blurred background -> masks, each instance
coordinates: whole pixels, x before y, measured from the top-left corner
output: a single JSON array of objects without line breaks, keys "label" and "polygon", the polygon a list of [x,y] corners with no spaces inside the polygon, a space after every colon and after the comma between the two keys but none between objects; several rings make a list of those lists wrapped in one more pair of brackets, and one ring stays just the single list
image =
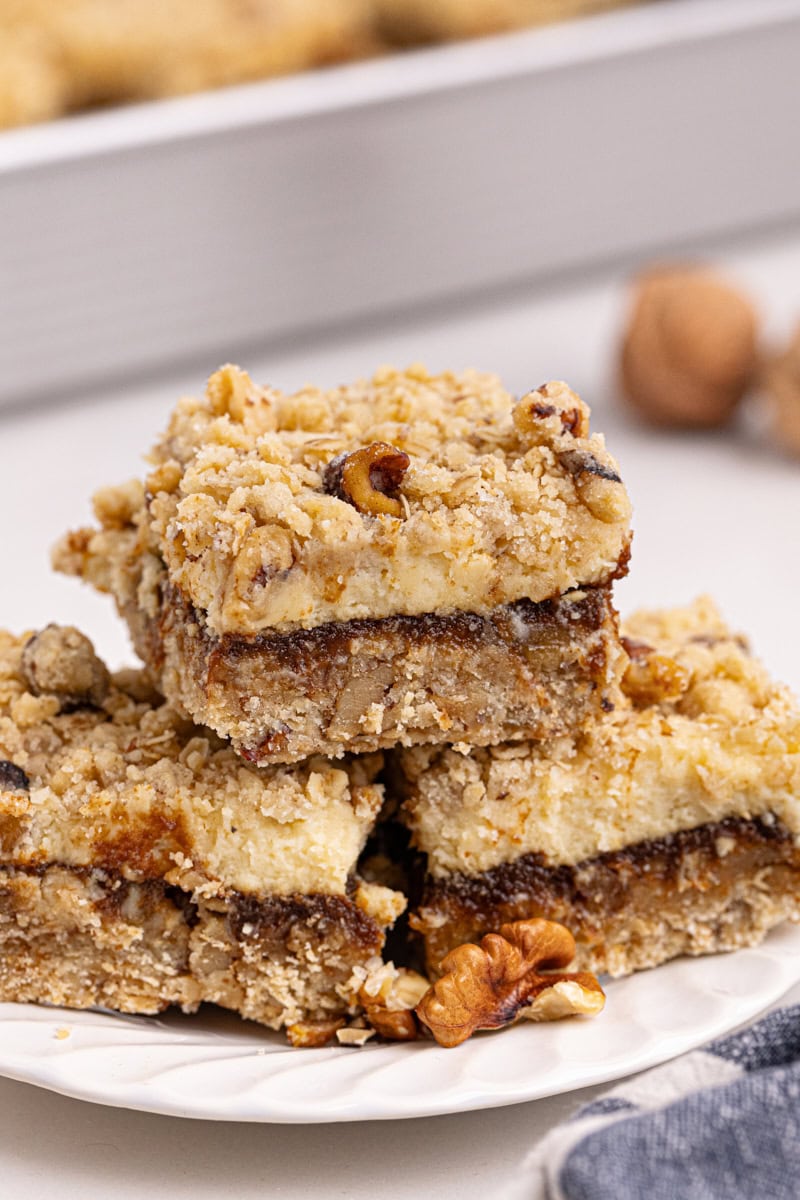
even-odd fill
[{"label": "blurred background", "polygon": [[[197,391],[220,361],[237,360],[259,380],[289,389],[311,382],[325,386],[368,374],[385,362],[495,370],[515,392],[561,377],[582,393],[619,460],[636,508],[633,570],[618,592],[622,605],[674,603],[711,590],[776,670],[800,683],[800,645],[787,635],[800,578],[794,517],[800,498],[800,349],[790,350],[800,313],[800,0],[276,0],[0,0],[0,529],[4,554],[1,621],[16,629],[56,619],[83,624],[114,662],[131,656],[110,605],[49,572],[48,548],[66,527],[86,522],[92,490],[134,474],[179,393]],[[704,267],[703,278],[678,279],[662,319],[658,288],[641,308],[640,274],[654,267]]]}]

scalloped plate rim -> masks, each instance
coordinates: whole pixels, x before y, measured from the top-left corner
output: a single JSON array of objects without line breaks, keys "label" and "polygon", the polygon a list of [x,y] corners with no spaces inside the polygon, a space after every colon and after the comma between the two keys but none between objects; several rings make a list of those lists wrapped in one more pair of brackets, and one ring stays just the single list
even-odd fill
[{"label": "scalloped plate rim", "polygon": [[[283,1124],[309,1124],[430,1117],[526,1102],[616,1080],[667,1061],[741,1025],[777,1002],[800,978],[800,927],[785,923],[759,945],[725,954],[675,960],[658,968],[607,983],[607,1010],[570,1037],[592,1042],[591,1026],[604,1041],[628,1026],[626,1012],[656,987],[695,988],[695,1003],[690,1022],[667,1033],[639,1024],[647,1037],[633,1048],[587,1064],[556,1057],[556,1074],[544,1078],[519,1071],[523,1051],[535,1051],[538,1039],[547,1038],[550,1054],[572,1022],[555,1025],[521,1025],[502,1033],[482,1034],[453,1051],[422,1043],[306,1051],[291,1050],[279,1036],[229,1014],[212,1015],[212,1023],[227,1023],[231,1032],[208,1031],[193,1017],[167,1015],[151,1018],[27,1005],[0,1004],[0,1075],[75,1099],[155,1114],[195,1119]],[[141,1055],[146,1048],[178,1059],[140,1080],[116,1079],[105,1070],[85,1071],[87,1056],[98,1056],[108,1066],[128,1050]],[[342,1077],[337,1092],[291,1100],[281,1097],[279,1080],[307,1075],[311,1084],[330,1074]],[[725,981],[736,963],[738,973],[760,960],[771,969],[755,972],[758,987],[736,994]],[[391,1073],[419,1076],[420,1090],[406,1096],[391,1090]],[[495,1067],[498,1060],[511,1065],[494,1080],[472,1076],[485,1063]],[[231,1094],[230,1085],[252,1072],[254,1059],[260,1063],[256,1084]],[[10,1048],[22,1035],[42,1043],[38,1054]],[[207,1084],[216,1080],[229,1088],[223,1098],[214,1097]],[[709,1011],[696,998],[714,994],[718,1003]],[[192,1076],[206,1074],[205,1086],[197,1086]],[[104,1035],[91,1041],[95,1027]],[[376,1089],[376,1072],[384,1077]]]}]

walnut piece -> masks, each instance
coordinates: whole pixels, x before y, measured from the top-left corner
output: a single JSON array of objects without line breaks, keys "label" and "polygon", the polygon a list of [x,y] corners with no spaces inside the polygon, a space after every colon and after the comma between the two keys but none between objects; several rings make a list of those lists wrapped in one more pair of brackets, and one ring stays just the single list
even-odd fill
[{"label": "walnut piece", "polygon": [[590,414],[588,406],[575,394],[565,387],[554,384],[546,384],[522,397],[515,407],[512,414],[514,426],[523,439],[533,445],[549,443],[559,436],[569,435],[576,438],[588,438],[590,425]]},{"label": "walnut piece", "polygon": [[688,690],[691,682],[691,674],[689,670],[667,654],[657,652],[652,646],[623,636],[621,642],[630,660],[622,680],[622,689],[636,707],[648,707],[677,700]]},{"label": "walnut piece", "polygon": [[10,760],[0,759],[0,791],[30,791],[30,781],[25,771]]},{"label": "walnut piece", "polygon": [[365,1026],[359,1026],[355,1024],[338,1029],[336,1033],[336,1038],[340,1045],[356,1047],[362,1046],[375,1035],[375,1031]]},{"label": "walnut piece", "polygon": [[412,1009],[391,1011],[380,1006],[367,1006],[365,1010],[365,1016],[369,1024],[379,1036],[387,1040],[396,1041],[410,1041],[416,1039],[419,1032],[417,1022]]},{"label": "walnut piece", "polygon": [[92,642],[74,627],[51,624],[28,640],[22,652],[21,663],[22,674],[31,692],[36,696],[53,695],[59,700],[62,713],[85,706],[100,707],[108,693],[110,682],[109,671],[95,653]]},{"label": "walnut piece", "polygon": [[766,365],[764,382],[773,433],[781,448],[792,455],[800,457],[800,326],[798,326],[792,339],[784,351],[770,359]]},{"label": "walnut piece", "polygon": [[628,502],[620,478],[612,463],[603,462],[585,445],[578,444],[578,439],[587,439],[590,432],[590,411],[583,401],[563,383],[553,381],[524,396],[516,405],[512,414],[513,423],[523,445],[548,447],[553,451],[561,468],[572,476],[578,498],[595,518],[606,523],[618,523]]},{"label": "walnut piece", "polygon": [[337,456],[327,466],[323,475],[323,485],[326,492],[350,503],[361,512],[373,515],[386,515],[401,519],[407,511],[397,493],[410,462],[408,454],[386,443],[376,442],[357,450]]},{"label": "walnut piece", "polygon": [[565,978],[546,988],[535,997],[531,1004],[521,1009],[517,1015],[522,1018],[542,1022],[562,1019],[576,1015],[594,1016],[604,1008],[605,997],[598,983],[596,988],[589,987],[577,978]]},{"label": "walnut piece", "polygon": [[500,932],[486,935],[479,946],[468,943],[449,952],[441,962],[442,977],[432,986],[416,1007],[417,1016],[426,1024],[439,1044],[448,1048],[459,1045],[477,1030],[502,1028],[522,1017],[537,1020],[557,1019],[574,1014],[595,1015],[604,1007],[605,996],[595,976],[589,973],[561,974],[548,973],[571,963],[575,952],[574,938],[563,925],[540,919],[530,919],[503,925]]},{"label": "walnut piece", "polygon": [[393,963],[384,963],[367,975],[358,992],[358,999],[363,1007],[366,1020],[378,1035],[388,1040],[410,1041],[415,1039],[419,1032],[414,1009],[428,989],[428,980],[414,971],[404,968],[395,968]]},{"label": "walnut piece", "polygon": [[344,1018],[336,1019],[332,1018],[328,1020],[300,1021],[286,1027],[286,1035],[291,1045],[296,1048],[318,1048],[323,1047],[331,1043],[339,1030],[345,1025]]},{"label": "walnut piece", "polygon": [[697,268],[668,268],[651,270],[639,280],[632,313],[622,347],[620,369],[622,389],[632,407],[654,424],[689,428],[715,427],[728,420],[752,379],[757,363],[757,323],[753,307],[743,295],[711,273]]}]

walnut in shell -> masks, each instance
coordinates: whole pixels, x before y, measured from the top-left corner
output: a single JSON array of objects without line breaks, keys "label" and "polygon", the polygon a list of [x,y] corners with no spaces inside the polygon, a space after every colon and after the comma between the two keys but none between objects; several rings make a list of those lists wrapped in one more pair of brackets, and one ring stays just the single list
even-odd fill
[{"label": "walnut in shell", "polygon": [[768,361],[764,381],[773,434],[781,447],[790,454],[800,457],[800,326],[798,326],[792,339],[784,351]]},{"label": "walnut in shell", "polygon": [[632,407],[654,424],[691,428],[714,427],[728,421],[752,379],[757,365],[757,325],[755,313],[747,297],[708,271],[695,268],[666,268],[649,272],[640,279],[621,353],[620,373],[622,389]]},{"label": "walnut in shell", "polygon": [[417,1016],[429,1029],[438,1043],[447,1048],[457,1046],[478,1030],[502,1028],[521,1018],[549,1020],[577,1014],[594,1015],[603,1009],[605,996],[595,976],[589,973],[561,974],[552,972],[568,965],[575,955],[575,942],[570,932],[560,924],[540,919],[530,919],[503,925],[500,932],[486,935],[479,946],[467,943],[449,952],[441,962],[442,976],[428,991],[416,1007]]}]

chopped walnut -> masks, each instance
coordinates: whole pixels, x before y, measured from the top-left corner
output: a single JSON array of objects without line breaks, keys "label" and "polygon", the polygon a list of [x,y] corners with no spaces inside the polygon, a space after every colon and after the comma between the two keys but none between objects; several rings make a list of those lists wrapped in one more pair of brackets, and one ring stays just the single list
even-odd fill
[{"label": "chopped walnut", "polygon": [[396,1041],[410,1041],[416,1039],[419,1032],[417,1023],[413,1010],[409,1009],[405,1010],[390,1011],[380,1006],[368,1006],[365,1010],[365,1015],[369,1024],[379,1036],[387,1040]]},{"label": "chopped walnut", "polygon": [[12,761],[0,759],[0,791],[30,791],[30,781],[25,771]]},{"label": "chopped walnut", "polygon": [[414,971],[403,968],[395,968],[392,962],[382,964],[368,974],[358,991],[358,999],[364,1008],[366,1020],[379,1035],[388,1040],[415,1040],[419,1031],[413,1010],[428,989],[428,980]]},{"label": "chopped walnut", "polygon": [[625,494],[619,474],[611,467],[599,461],[597,457],[589,451],[575,448],[562,450],[557,455],[560,466],[572,476],[578,498],[596,519],[611,524],[618,521],[622,505],[626,504]]},{"label": "chopped walnut", "polygon": [[363,1027],[353,1024],[336,1030],[336,1038],[340,1045],[358,1047],[362,1046],[375,1035],[375,1030],[371,1028]]},{"label": "chopped walnut", "polygon": [[292,1046],[296,1048],[318,1048],[326,1046],[332,1042],[345,1023],[343,1018],[333,1019],[326,1020],[306,1021],[298,1021],[286,1028],[286,1035]]},{"label": "chopped walnut", "polygon": [[536,390],[527,394],[518,402],[513,411],[513,422],[519,434],[532,445],[552,443],[558,436],[569,435],[576,438],[588,438],[590,425],[590,412],[587,405],[564,385],[545,384]]},{"label": "chopped walnut", "polygon": [[109,691],[110,679],[108,670],[96,654],[90,640],[73,627],[51,624],[30,639],[25,646],[21,658],[21,670],[27,685],[34,696],[52,695],[59,701],[62,712],[85,706],[100,707]]},{"label": "chopped walnut", "polygon": [[417,1016],[426,1024],[439,1044],[446,1047],[457,1046],[477,1030],[502,1028],[522,1017],[537,1020],[557,1019],[574,1014],[594,1015],[602,1009],[606,998],[595,976],[589,973],[553,974],[551,969],[565,967],[574,957],[575,943],[571,933],[560,924],[539,919],[531,919],[504,925],[499,932],[486,935],[479,946],[467,943],[449,952],[441,962],[442,976],[429,990],[416,1007]]},{"label": "chopped walnut", "polygon": [[575,1015],[593,1016],[601,1011],[605,1003],[605,997],[598,983],[596,988],[587,986],[577,978],[571,979],[565,978],[546,988],[536,996],[531,1004],[519,1010],[518,1017],[539,1022],[558,1020]]},{"label": "chopped walnut", "polygon": [[323,477],[323,485],[326,492],[350,503],[361,512],[373,515],[386,515],[402,519],[407,511],[397,493],[410,462],[407,454],[386,443],[376,442],[352,452],[337,456],[326,467]]},{"label": "chopped walnut", "polygon": [[647,644],[623,637],[621,641],[630,659],[622,681],[623,690],[636,706],[645,708],[661,703],[673,702],[681,697],[689,688],[691,681],[691,672],[669,655],[657,652]]}]

